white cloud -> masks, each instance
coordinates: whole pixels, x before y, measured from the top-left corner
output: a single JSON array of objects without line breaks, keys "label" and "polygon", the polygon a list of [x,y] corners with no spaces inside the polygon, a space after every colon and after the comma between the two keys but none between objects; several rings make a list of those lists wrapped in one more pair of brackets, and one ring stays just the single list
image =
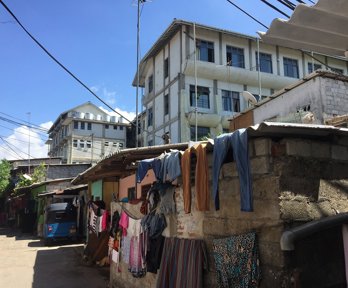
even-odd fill
[{"label": "white cloud", "polygon": [[110,105],[115,105],[116,101],[117,92],[115,91],[109,90],[105,87],[96,85],[97,86],[91,86],[90,88],[94,93],[99,94],[99,93],[101,94],[97,96],[99,96],[107,103]]},{"label": "white cloud", "polygon": [[[15,132],[7,137],[3,137],[3,140],[0,141],[0,159],[5,159],[9,160],[14,159],[28,159],[29,145],[29,129],[25,126],[21,126],[13,130]],[[31,158],[39,158],[48,157],[48,147],[45,143],[47,137],[44,132],[40,132],[40,134],[32,129],[30,131],[30,154]],[[52,121],[49,121],[40,125],[40,127],[48,129],[52,126]]]}]

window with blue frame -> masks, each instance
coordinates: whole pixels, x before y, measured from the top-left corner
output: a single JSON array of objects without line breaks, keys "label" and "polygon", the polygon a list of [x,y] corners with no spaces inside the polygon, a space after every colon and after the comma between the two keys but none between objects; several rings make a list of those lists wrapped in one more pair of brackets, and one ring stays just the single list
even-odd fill
[{"label": "window with blue frame", "polygon": [[[272,62],[272,56],[271,54],[263,53],[260,52],[260,71],[262,72],[269,73],[273,73]],[[257,68],[259,64],[258,61],[258,54],[256,51],[256,62]]]},{"label": "window with blue frame", "polygon": [[285,76],[295,78],[299,78],[299,73],[298,60],[296,59],[294,59],[283,57],[284,75]]},{"label": "window with blue frame", "polygon": [[199,40],[196,40],[197,56],[197,60],[203,61],[210,62],[214,63],[214,43],[209,41],[201,40],[197,39]]},{"label": "window with blue frame", "polygon": [[[210,107],[210,91],[208,87],[198,86],[197,87],[197,107],[202,108],[209,109]],[[195,107],[196,106],[195,87],[194,85],[190,85],[190,105],[191,107]]]},{"label": "window with blue frame", "polygon": [[235,67],[244,68],[245,68],[244,51],[244,49],[236,47],[230,46],[226,46],[226,55],[227,65]]}]

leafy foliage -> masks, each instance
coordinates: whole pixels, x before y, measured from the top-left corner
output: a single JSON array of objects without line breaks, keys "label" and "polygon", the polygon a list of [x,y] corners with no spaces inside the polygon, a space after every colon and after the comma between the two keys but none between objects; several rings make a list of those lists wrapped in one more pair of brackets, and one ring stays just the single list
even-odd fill
[{"label": "leafy foliage", "polygon": [[42,163],[37,167],[35,168],[32,174],[31,176],[30,174],[31,179],[28,179],[23,176],[25,175],[19,175],[20,179],[17,185],[18,188],[21,187],[29,186],[35,183],[39,183],[45,180],[46,174],[46,168],[44,163]]},{"label": "leafy foliage", "polygon": [[10,183],[10,174],[11,166],[9,162],[7,160],[3,159],[0,163],[0,196],[1,196],[9,185]]}]

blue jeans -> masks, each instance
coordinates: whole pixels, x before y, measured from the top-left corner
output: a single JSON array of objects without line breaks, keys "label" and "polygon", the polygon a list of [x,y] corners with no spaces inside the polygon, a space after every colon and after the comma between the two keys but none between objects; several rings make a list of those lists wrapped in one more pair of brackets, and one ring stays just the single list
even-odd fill
[{"label": "blue jeans", "polygon": [[218,186],[219,182],[219,176],[221,168],[226,158],[229,149],[231,149],[233,153],[233,157],[238,171],[240,183],[241,210],[250,212],[253,211],[252,181],[251,178],[249,157],[248,148],[248,137],[246,129],[238,129],[232,133],[220,135],[214,139],[213,164],[213,197],[216,210],[219,210],[220,206],[219,199],[219,190]]}]

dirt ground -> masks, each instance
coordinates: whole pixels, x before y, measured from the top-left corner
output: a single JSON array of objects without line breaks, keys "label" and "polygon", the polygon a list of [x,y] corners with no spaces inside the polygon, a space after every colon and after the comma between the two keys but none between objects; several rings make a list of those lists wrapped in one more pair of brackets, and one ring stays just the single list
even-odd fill
[{"label": "dirt ground", "polygon": [[88,266],[82,259],[83,245],[79,244],[59,243],[59,246],[44,246],[43,241],[28,234],[23,234],[16,230],[0,227],[0,287],[12,288],[24,288],[28,287],[39,288],[60,288],[58,287],[71,288],[79,287],[103,288],[108,287],[109,279],[109,267]]}]

